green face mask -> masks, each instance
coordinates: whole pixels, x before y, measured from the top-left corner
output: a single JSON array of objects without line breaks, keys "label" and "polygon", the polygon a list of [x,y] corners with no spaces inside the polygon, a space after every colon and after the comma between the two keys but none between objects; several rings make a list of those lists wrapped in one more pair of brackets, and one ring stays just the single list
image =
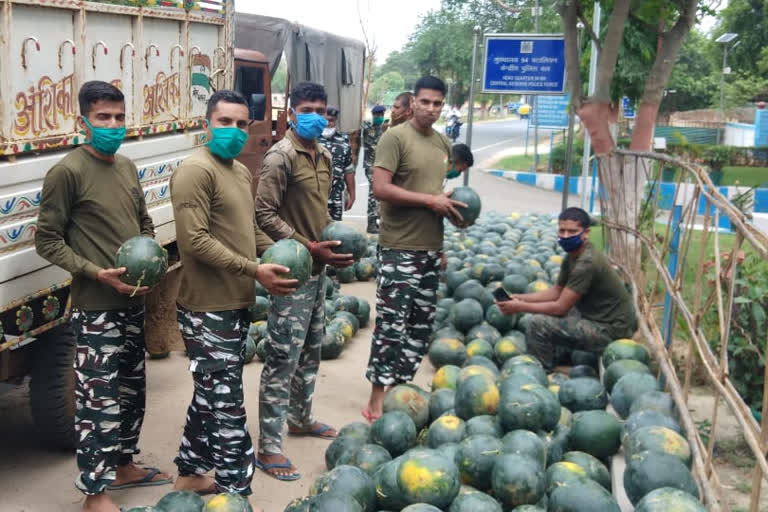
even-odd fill
[{"label": "green face mask", "polygon": [[383,124],[384,122],[384,117],[382,116],[376,116],[378,117],[373,117],[372,122],[373,126],[379,126]]},{"label": "green face mask", "polygon": [[448,179],[453,179],[459,176],[460,176],[461,172],[459,171],[454,167],[455,168],[452,168],[447,172],[446,177]]},{"label": "green face mask", "polygon": [[124,140],[126,133],[125,127],[115,128],[108,128],[94,127],[84,115],[83,120],[85,124],[91,131],[91,138],[84,143],[91,145],[97,152],[106,155],[111,156],[115,154]]},{"label": "green face mask", "polygon": [[212,138],[206,144],[212,153],[222,159],[227,160],[233,159],[240,155],[248,139],[248,134],[239,128],[233,127],[210,127],[210,122],[207,122],[212,134]]}]

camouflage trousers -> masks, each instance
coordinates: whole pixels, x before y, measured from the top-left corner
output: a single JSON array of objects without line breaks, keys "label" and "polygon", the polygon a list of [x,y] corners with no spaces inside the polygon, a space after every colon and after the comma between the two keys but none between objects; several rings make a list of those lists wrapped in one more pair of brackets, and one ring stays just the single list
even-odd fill
[{"label": "camouflage trousers", "polygon": [[374,197],[373,184],[373,168],[366,166],[365,171],[369,186],[368,191],[367,214],[368,222],[369,226],[372,223],[377,221],[379,216],[378,213],[378,200]]},{"label": "camouflage trousers", "polygon": [[427,349],[435,315],[435,308],[441,269],[442,251],[411,251],[388,249],[379,249],[379,271],[377,282],[376,318],[366,378],[374,384],[386,386],[408,382],[413,379]]},{"label": "camouflage trousers", "polygon": [[119,310],[95,311],[72,310],[71,322],[77,338],[75,362],[75,429],[77,441],[77,462],[80,473],[75,483],[78,489],[88,496],[102,493],[115,480],[117,466],[131,463],[133,455],[139,453],[137,446],[145,410],[146,386],[145,374],[144,307]]},{"label": "camouflage trousers", "polygon": [[344,192],[346,186],[343,175],[339,176],[334,173],[328,201],[328,206],[329,214],[333,220],[338,221],[342,220],[344,209]]},{"label": "camouflage trousers", "polygon": [[248,432],[243,389],[243,357],[248,325],[247,310],[236,310],[213,312],[192,312],[178,306],[177,317],[189,358],[194,385],[194,393],[187,412],[186,421],[178,455],[175,460],[180,476],[207,473],[214,468],[216,492],[229,492],[245,495],[251,495],[251,484],[255,467],[255,456],[251,438]]},{"label": "camouflage trousers", "polygon": [[604,348],[615,339],[611,334],[611,329],[609,325],[596,322],[583,318],[576,308],[572,308],[566,316],[560,317],[538,314],[531,316],[526,332],[528,351],[540,360],[546,369],[551,370],[558,364],[560,358],[569,354],[574,350],[580,350],[601,353]]},{"label": "camouflage trousers", "polygon": [[268,336],[265,346],[265,361],[261,376],[259,398],[259,419],[260,423],[259,452],[268,455],[282,454],[282,432],[286,417],[289,425],[301,429],[309,427],[315,423],[312,414],[312,402],[320,359],[321,344],[325,329],[325,272],[312,277],[291,296],[273,296],[268,318]]}]

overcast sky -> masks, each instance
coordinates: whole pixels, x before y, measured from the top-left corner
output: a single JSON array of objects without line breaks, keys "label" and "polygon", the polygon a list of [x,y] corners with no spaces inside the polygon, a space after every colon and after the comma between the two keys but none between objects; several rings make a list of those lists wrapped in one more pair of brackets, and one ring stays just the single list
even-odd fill
[{"label": "overcast sky", "polygon": [[343,36],[363,41],[363,36],[358,15],[358,1],[365,22],[377,45],[377,62],[381,64],[392,51],[401,49],[420,20],[429,10],[439,8],[441,0],[273,0],[236,0],[236,11],[278,17]]}]

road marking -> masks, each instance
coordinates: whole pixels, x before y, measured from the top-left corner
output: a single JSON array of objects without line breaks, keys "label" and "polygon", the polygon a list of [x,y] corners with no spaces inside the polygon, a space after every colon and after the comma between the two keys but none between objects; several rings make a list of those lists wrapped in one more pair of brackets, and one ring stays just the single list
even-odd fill
[{"label": "road marking", "polygon": [[479,148],[473,149],[473,152],[479,152],[499,145],[509,143],[519,139],[508,139],[496,143],[485,146]]}]

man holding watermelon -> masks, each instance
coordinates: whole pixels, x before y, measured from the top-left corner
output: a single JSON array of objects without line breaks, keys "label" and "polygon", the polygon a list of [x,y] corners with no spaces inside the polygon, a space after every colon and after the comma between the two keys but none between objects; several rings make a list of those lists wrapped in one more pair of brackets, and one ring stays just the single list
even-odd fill
[{"label": "man holding watermelon", "polygon": [[449,139],[432,128],[443,108],[446,85],[436,77],[427,76],[418,80],[415,86],[412,119],[388,130],[382,136],[376,150],[373,185],[374,195],[380,201],[379,272],[377,283],[377,314],[366,378],[373,384],[368,406],[362,413],[371,423],[382,414],[385,387],[411,381],[423,358],[432,330],[442,257],[444,217],[457,224],[464,221],[456,208],[468,206],[452,199],[443,192],[443,184],[451,164],[451,145]]},{"label": "man holding watermelon", "polygon": [[588,240],[591,221],[586,211],[570,206],[559,215],[558,242],[568,255],[563,261],[556,285],[544,291],[510,296],[508,300],[497,302],[499,308],[504,314],[533,313],[527,328],[527,341],[530,353],[538,358],[549,371],[558,363],[556,355],[564,351],[569,354],[575,349],[599,353],[612,341],[622,338],[631,338],[637,328],[637,321],[632,300],[624,284],[605,255],[593,246]]},{"label": "man holding watermelon", "polygon": [[308,248],[313,260],[311,278],[290,296],[273,298],[268,317],[268,333],[264,367],[262,372],[259,398],[260,434],[257,467],[278,480],[296,480],[301,476],[282,451],[282,430],[287,416],[290,435],[334,439],[337,432],[331,427],[314,419],[312,413],[312,402],[325,323],[325,265],[341,267],[352,264],[352,254],[336,254],[332,249],[342,243],[338,241],[320,241],[323,229],[332,222],[327,206],[332,176],[332,155],[317,142],[326,126],[327,95],[322,85],[303,81],[290,92],[292,130],[266,153],[260,175],[256,200],[256,215],[259,225],[273,240],[294,239]]},{"label": "man holding watermelon", "polygon": [[[293,292],[297,281],[280,278],[289,269],[283,266],[257,263],[257,254],[273,244],[255,223],[250,171],[236,160],[247,140],[247,128],[250,121],[248,105],[241,93],[220,89],[209,98],[206,116],[206,145],[188,157],[170,179],[178,245],[183,265],[182,279],[177,301],[177,317],[189,358],[195,392],[189,406],[179,453],[175,460],[179,473],[175,489],[188,489],[202,494],[230,492],[246,496],[251,494],[251,483],[254,471],[254,451],[246,423],[242,378],[246,335],[249,325],[247,309],[254,301],[256,278],[274,297]],[[215,468],[215,479],[205,475]]]},{"label": "man holding watermelon", "polygon": [[86,495],[83,511],[114,512],[120,511],[104,491],[171,483],[171,476],[155,468],[142,468],[133,463],[144,415],[146,394],[144,328],[144,296],[150,288],[130,286],[119,279],[126,268],[114,268],[116,252],[126,240],[139,235],[154,237],[154,225],[148,213],[135,165],[128,158],[116,154],[125,136],[125,103],[122,91],[103,81],[89,81],[82,85],[78,96],[81,115],[77,124],[85,133],[86,142],[73,150],[49,170],[43,184],[35,241],[38,255],[71,273],[71,321],[76,337],[75,379],[77,462],[80,473],[74,484]]}]

